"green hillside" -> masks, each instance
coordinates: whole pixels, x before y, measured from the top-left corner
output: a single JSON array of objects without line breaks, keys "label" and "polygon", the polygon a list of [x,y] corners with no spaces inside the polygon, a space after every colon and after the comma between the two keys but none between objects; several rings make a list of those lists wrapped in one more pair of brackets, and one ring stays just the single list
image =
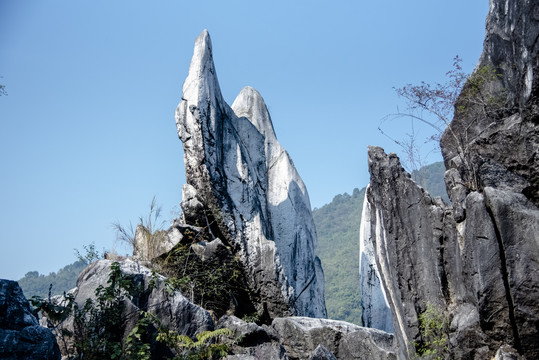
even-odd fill
[{"label": "green hillside", "polygon": [[51,295],[61,294],[75,287],[77,278],[80,273],[88,264],[84,261],[79,260],[62,268],[57,273],[53,272],[48,275],[39,274],[39,271],[31,271],[25,274],[25,276],[18,281],[25,295],[28,299],[35,295],[48,298],[50,285],[52,284]]},{"label": "green hillside", "polygon": [[328,317],[332,319],[343,320],[357,324],[361,324],[361,318],[359,288],[359,230],[361,219],[361,213],[365,189],[359,190],[355,188],[351,195],[345,194],[335,196],[332,202],[320,208],[313,211],[313,216],[317,230],[318,239],[317,254],[321,260],[325,276],[325,294]]},{"label": "green hillside", "polygon": [[441,196],[448,204],[450,201],[448,197],[444,180],[445,167],[443,162],[437,162],[423,167],[417,171],[412,171],[412,178],[424,188],[428,190],[431,196]]}]

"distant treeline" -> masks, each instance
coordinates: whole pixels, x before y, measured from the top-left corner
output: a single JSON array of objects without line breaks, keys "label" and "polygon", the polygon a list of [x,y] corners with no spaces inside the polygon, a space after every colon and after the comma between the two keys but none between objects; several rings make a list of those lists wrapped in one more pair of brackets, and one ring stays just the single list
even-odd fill
[{"label": "distant treeline", "polygon": [[18,282],[27,298],[31,298],[33,296],[48,297],[49,293],[49,288],[52,283],[51,295],[63,294],[64,291],[68,291],[76,286],[76,281],[80,273],[88,264],[84,261],[79,260],[62,268],[57,273],[53,272],[48,275],[39,274],[39,271],[31,271],[25,274]]}]

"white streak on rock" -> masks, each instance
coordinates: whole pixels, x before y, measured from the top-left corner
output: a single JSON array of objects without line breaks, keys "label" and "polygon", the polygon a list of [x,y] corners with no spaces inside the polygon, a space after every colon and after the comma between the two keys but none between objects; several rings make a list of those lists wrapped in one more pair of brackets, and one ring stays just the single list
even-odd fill
[{"label": "white streak on rock", "polygon": [[392,316],[384,289],[380,281],[380,277],[378,267],[376,263],[373,242],[371,235],[371,207],[366,195],[363,204],[361,223],[360,226],[360,239],[359,244],[360,250],[359,259],[360,285],[362,316],[362,322],[364,326],[378,329],[392,333],[394,330]]}]

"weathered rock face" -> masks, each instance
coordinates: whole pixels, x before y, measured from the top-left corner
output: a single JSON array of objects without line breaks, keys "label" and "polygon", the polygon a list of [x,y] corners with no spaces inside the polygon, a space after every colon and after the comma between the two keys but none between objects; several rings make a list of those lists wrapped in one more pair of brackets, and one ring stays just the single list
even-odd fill
[{"label": "weathered rock face", "polygon": [[266,325],[259,326],[254,323],[248,323],[232,315],[230,316],[224,316],[218,321],[217,328],[227,328],[232,330],[233,334],[230,338],[233,343],[230,348],[231,354],[226,359],[257,359],[280,360],[288,359],[285,349],[281,344],[278,336],[272,328]]},{"label": "weathered rock face", "polygon": [[537,125],[539,121],[539,79],[538,47],[537,38],[539,31],[539,4],[533,0],[506,1],[498,0],[491,0],[486,23],[486,35],[483,52],[474,73],[480,81],[470,82],[481,86],[479,94],[469,90],[469,85],[464,87],[458,105],[464,105],[466,109],[457,113],[441,140],[442,150],[446,167],[457,169],[461,178],[459,182],[480,189],[493,185],[503,179],[504,184],[495,187],[508,186],[513,191],[521,192],[539,207],[539,146],[538,142],[539,132]]},{"label": "weathered rock face", "polygon": [[539,263],[539,211],[538,207],[539,131],[538,103],[539,99],[538,70],[539,6],[536,1],[512,1],[491,0],[484,50],[471,82],[486,74],[491,74],[477,83],[479,92],[470,92],[470,83],[465,86],[459,100],[457,113],[442,138],[441,145],[447,170],[445,178],[452,207],[432,197],[410,179],[394,154],[386,155],[381,148],[369,147],[370,186],[367,192],[372,239],[378,273],[391,308],[400,357],[405,358],[413,348],[412,343],[426,341],[418,319],[431,306],[449,321],[447,357],[459,359],[516,358],[517,353],[528,359],[539,358]]},{"label": "weathered rock face", "polygon": [[173,249],[176,244],[180,242],[183,236],[180,229],[174,222],[168,230],[158,230],[151,234],[146,228],[139,224],[137,226],[134,238],[133,251],[133,258],[143,261],[149,261],[166,253]]},{"label": "weathered rock face", "polygon": [[217,328],[229,328],[233,333],[227,337],[231,344],[228,359],[243,359],[247,360],[266,359],[282,360],[287,359],[323,360],[346,359],[367,359],[371,360],[384,359],[395,359],[393,335],[374,329],[362,327],[342,321],[301,317],[275,318],[271,326],[265,325],[260,326],[254,323],[248,323],[234,316],[224,315],[217,324]]},{"label": "weathered rock face", "polygon": [[392,333],[394,333],[391,309],[390,309],[384,289],[381,282],[377,268],[374,249],[371,234],[370,203],[366,200],[363,201],[362,220],[360,225],[359,260],[360,285],[361,303],[361,317],[363,326],[377,329]]},{"label": "weathered rock face", "polygon": [[438,249],[446,242],[456,242],[456,229],[446,235],[444,231],[444,221],[448,221],[450,217],[443,204],[433,199],[413,181],[400,165],[398,158],[394,154],[386,155],[381,148],[369,147],[369,169],[371,173],[371,182],[367,192],[367,199],[370,206],[370,229],[379,275],[392,311],[395,334],[399,342],[402,357],[409,352],[409,344],[418,340],[419,334],[418,315],[426,310],[426,303],[445,308],[445,295],[443,290],[448,288],[446,270],[443,265],[448,260],[438,253]]},{"label": "weathered rock face", "polygon": [[29,304],[17,282],[9,280],[0,279],[0,358],[4,359],[57,360],[61,357],[59,348],[55,338],[50,330],[39,325],[37,318],[34,315]]},{"label": "weathered rock face", "polygon": [[[272,325],[279,336],[290,359],[308,359],[317,354],[329,352],[338,359],[363,359],[367,360],[396,359],[393,335],[374,329],[366,328],[342,321],[323,319],[316,319],[301,317],[275,318]],[[317,349],[321,345],[326,349]]]},{"label": "weathered rock face", "polygon": [[[180,292],[176,291],[171,293],[167,291],[163,276],[152,274],[151,270],[143,266],[139,262],[129,259],[119,261],[121,272],[132,277],[132,282],[141,288],[141,292],[131,299],[125,299],[124,318],[124,326],[123,339],[127,336],[139,320],[141,310],[149,312],[156,316],[160,321],[162,325],[169,329],[188,336],[193,337],[198,333],[214,329],[214,323],[209,313],[200,307],[188,301]],[[75,301],[82,307],[88,298],[96,299],[95,291],[99,286],[107,288],[113,261],[109,260],[100,260],[90,265],[81,272],[77,281],[77,287],[70,291],[75,297]],[[158,357],[173,357],[172,350],[162,345],[152,347],[152,355]],[[61,327],[73,332],[73,318],[71,317],[62,323]],[[63,354],[69,354],[71,350],[66,348],[62,348]],[[70,342],[66,341],[66,346],[70,346]],[[59,298],[58,302],[63,299]]]},{"label": "weathered rock face", "polygon": [[260,94],[251,88],[244,88],[231,108],[222,98],[213,62],[211,40],[205,30],[195,41],[195,49],[188,76],[183,86],[182,99],[176,111],[176,120],[179,136],[183,143],[187,185],[183,189],[183,220],[190,225],[205,227],[211,237],[220,239],[239,253],[248,275],[249,285],[257,299],[255,304],[259,311],[267,311],[271,317],[293,314],[320,317],[326,317],[326,312],[323,294],[323,273],[318,259],[314,253],[316,235],[307,191],[289,156],[277,141],[269,114]]}]

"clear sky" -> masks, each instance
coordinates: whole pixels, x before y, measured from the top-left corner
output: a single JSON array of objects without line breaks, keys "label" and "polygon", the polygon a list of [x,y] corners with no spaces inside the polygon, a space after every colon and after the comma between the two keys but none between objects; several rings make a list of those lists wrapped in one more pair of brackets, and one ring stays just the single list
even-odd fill
[{"label": "clear sky", "polygon": [[[174,114],[192,54],[194,38],[205,28],[211,33],[217,73],[224,97],[230,105],[243,86],[253,86],[264,96],[279,140],[289,152],[308,189],[313,207],[321,207],[337,195],[368,184],[366,145],[379,145],[395,153],[400,149],[376,130],[383,116],[396,111],[399,100],[392,88],[410,83],[442,81],[456,54],[462,56],[464,71],[471,72],[481,54],[488,0],[289,1],[144,1],[0,0],[0,84],[4,84],[9,96],[0,96],[0,278],[18,279],[33,269],[46,274],[76,260],[72,250],[94,242],[99,249],[114,247],[115,234],[110,223],[117,221],[127,225],[146,213],[154,194],[163,208],[164,219],[170,219],[181,199],[181,186],[185,182],[181,144],[176,133]],[[397,135],[407,132],[410,124],[393,123],[390,127]]]}]

